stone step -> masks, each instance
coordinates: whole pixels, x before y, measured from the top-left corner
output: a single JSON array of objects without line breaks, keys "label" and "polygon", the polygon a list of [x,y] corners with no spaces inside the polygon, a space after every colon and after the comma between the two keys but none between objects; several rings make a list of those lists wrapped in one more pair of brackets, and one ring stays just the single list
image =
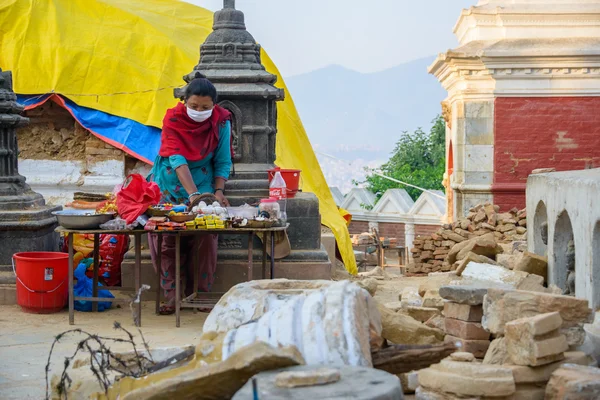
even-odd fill
[{"label": "stone step", "polygon": [[267,179],[243,179],[245,180],[237,179],[227,181],[226,188],[227,191],[242,190],[268,190],[269,184]]},{"label": "stone step", "polygon": [[0,284],[0,305],[4,306],[17,305],[16,296],[16,286],[13,284]]},{"label": "stone step", "polygon": [[11,267],[10,271],[0,271],[0,285],[5,284],[9,284],[14,285],[16,282],[16,278],[13,272]]}]

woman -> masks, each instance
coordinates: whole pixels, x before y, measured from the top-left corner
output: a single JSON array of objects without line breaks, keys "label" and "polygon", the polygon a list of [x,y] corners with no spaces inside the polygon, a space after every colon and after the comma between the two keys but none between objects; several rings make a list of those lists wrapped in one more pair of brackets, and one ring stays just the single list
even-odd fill
[{"label": "woman", "polygon": [[[177,204],[191,204],[203,193],[214,193],[223,206],[229,205],[224,193],[224,188],[232,165],[230,112],[215,104],[217,100],[217,91],[213,84],[201,74],[197,73],[196,78],[189,83],[185,93],[185,103],[180,103],[174,108],[168,110],[164,119],[159,153],[148,178],[157,183],[163,194],[162,202]],[[181,238],[181,265],[186,266],[187,274],[186,295],[192,294],[195,290],[210,291],[214,278],[217,260],[217,235],[203,235],[196,238],[190,236]],[[167,315],[175,312],[175,237],[170,235],[163,236],[162,248],[158,249],[158,235],[150,235],[150,249],[155,271],[161,274],[161,287],[164,291],[166,302],[160,309],[160,313]],[[198,288],[193,288],[193,255],[200,253],[200,280]],[[161,251],[162,265],[158,266],[156,262],[157,251]]]}]

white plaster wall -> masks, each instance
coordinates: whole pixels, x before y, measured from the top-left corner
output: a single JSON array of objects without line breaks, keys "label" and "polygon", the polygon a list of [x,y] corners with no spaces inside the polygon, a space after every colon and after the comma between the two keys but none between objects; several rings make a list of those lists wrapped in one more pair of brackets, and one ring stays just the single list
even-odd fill
[{"label": "white plaster wall", "polygon": [[558,249],[555,242],[556,223],[563,210],[568,213],[572,226],[575,246],[576,280],[576,297],[585,298],[590,302],[590,306],[596,309],[600,307],[600,260],[593,257],[594,249],[600,246],[600,237],[594,238],[594,230],[600,218],[600,208],[598,202],[600,191],[600,169],[573,171],[531,175],[528,180],[526,193],[527,199],[528,247],[530,251],[540,254],[543,250],[535,236],[540,234],[540,229],[534,223],[536,209],[539,203],[543,202],[547,208],[548,231],[548,243],[547,252],[549,263],[549,283],[555,284],[563,280],[562,275],[565,269],[564,265],[556,265],[557,253],[564,249]]},{"label": "white plaster wall", "polygon": [[111,160],[93,163],[81,161],[35,160],[25,159],[19,161],[19,173],[27,178],[27,182],[33,190],[43,195],[47,204],[63,205],[73,200],[73,193],[80,191],[95,193],[101,193],[112,192],[115,186],[123,182],[125,175],[125,166],[122,160]]}]

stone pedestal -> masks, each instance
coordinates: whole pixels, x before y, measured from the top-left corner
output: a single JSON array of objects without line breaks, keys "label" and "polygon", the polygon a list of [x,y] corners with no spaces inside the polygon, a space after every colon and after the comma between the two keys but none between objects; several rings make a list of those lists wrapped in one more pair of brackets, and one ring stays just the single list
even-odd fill
[{"label": "stone pedestal", "polygon": [[10,73],[0,71],[0,272],[11,271],[10,273],[0,277],[0,283],[14,283],[14,277],[12,273],[11,260],[14,253],[28,251],[56,251],[58,247],[58,236],[54,231],[56,224],[56,218],[51,215],[52,211],[60,210],[60,207],[46,206],[43,198],[40,194],[33,192],[25,182],[25,177],[19,175],[17,162],[18,150],[15,128],[21,125],[27,123],[28,119],[20,116],[24,108],[16,103],[16,96],[12,89],[12,77]]}]

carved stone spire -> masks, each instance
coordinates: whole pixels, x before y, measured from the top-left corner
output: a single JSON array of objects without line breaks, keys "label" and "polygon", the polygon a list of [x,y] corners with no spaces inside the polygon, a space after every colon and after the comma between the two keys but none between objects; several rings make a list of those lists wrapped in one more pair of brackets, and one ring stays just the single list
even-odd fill
[{"label": "carved stone spire", "polygon": [[17,127],[28,123],[28,119],[20,115],[23,112],[24,108],[16,102],[16,95],[12,90],[12,76],[10,72],[2,72],[0,68],[0,210],[14,208],[23,200],[22,195],[30,190],[29,186],[25,183],[25,178],[18,173],[18,150],[16,132]]}]

